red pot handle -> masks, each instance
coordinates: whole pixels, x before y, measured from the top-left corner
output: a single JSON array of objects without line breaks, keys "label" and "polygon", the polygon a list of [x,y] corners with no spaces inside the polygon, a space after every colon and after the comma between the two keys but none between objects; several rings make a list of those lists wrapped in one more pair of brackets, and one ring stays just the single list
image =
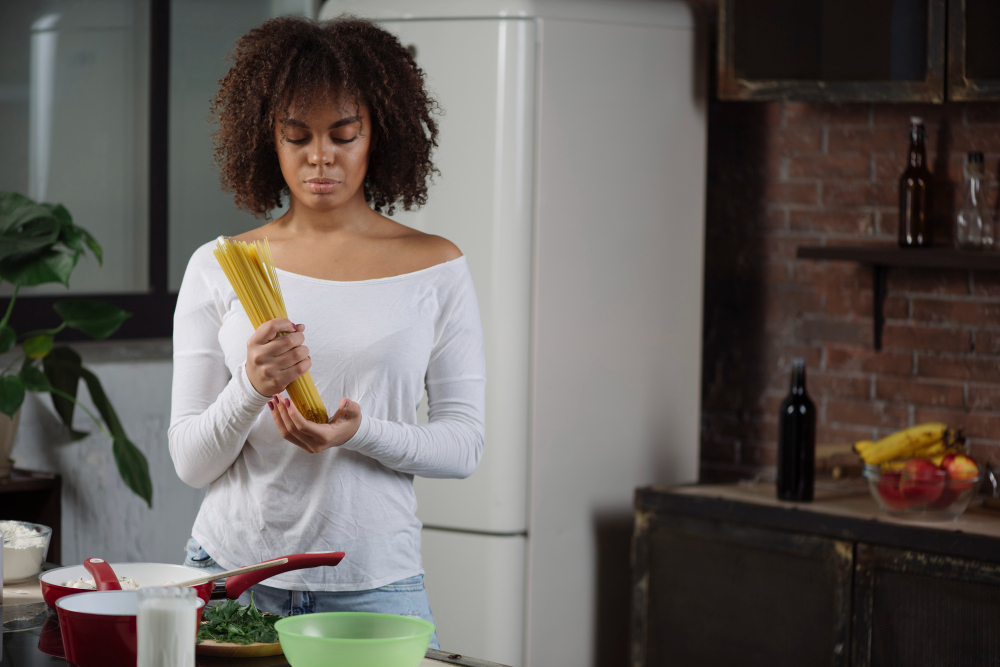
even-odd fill
[{"label": "red pot handle", "polygon": [[287,563],[254,571],[239,575],[232,576],[226,579],[226,594],[228,598],[235,599],[252,586],[271,577],[288,571],[323,566],[335,566],[344,558],[345,552],[321,552],[289,555],[278,558],[287,558]]},{"label": "red pot handle", "polygon": [[84,568],[94,577],[97,591],[106,591],[110,590],[115,591],[122,590],[117,576],[109,564],[102,559],[98,558],[89,558],[84,561]]}]

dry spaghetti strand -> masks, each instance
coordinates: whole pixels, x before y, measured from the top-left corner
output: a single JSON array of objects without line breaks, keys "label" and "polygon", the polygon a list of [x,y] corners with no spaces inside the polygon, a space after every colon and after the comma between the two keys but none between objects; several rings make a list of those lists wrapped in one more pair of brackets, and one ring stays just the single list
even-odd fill
[{"label": "dry spaghetti strand", "polygon": [[[268,240],[256,241],[252,244],[240,241],[233,241],[219,236],[214,254],[244,308],[247,315],[255,329],[265,322],[280,318],[287,319],[287,314],[277,277]],[[286,388],[289,397],[301,414],[314,423],[327,423],[328,415],[309,372],[305,372]]]}]

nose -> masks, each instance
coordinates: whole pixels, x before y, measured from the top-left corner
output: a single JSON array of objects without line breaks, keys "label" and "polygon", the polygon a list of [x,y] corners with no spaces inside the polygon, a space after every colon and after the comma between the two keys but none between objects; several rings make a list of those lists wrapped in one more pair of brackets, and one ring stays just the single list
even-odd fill
[{"label": "nose", "polygon": [[311,148],[309,155],[309,162],[313,165],[332,165],[334,152],[332,143],[327,143],[324,138],[320,138],[313,142]]}]

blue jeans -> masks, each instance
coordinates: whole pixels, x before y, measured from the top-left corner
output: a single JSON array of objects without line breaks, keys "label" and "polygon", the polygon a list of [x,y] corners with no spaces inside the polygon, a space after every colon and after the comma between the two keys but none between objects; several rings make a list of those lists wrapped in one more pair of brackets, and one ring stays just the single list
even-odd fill
[{"label": "blue jeans", "polygon": [[[435,623],[421,574],[374,589],[361,591],[334,592],[320,591],[295,591],[276,588],[259,584],[252,587],[240,596],[239,601],[243,605],[249,604],[252,590],[254,604],[263,611],[284,616],[323,612],[346,611],[384,613],[415,617]],[[203,569],[208,573],[225,571],[200,545],[192,536],[186,544],[184,566]],[[440,649],[436,631],[430,640],[430,648]]]}]

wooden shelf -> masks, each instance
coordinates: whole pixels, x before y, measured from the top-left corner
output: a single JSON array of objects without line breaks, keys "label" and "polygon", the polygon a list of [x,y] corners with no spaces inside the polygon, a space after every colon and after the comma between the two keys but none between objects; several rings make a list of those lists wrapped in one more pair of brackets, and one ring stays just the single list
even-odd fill
[{"label": "wooden shelf", "polygon": [[871,266],[980,270],[1000,270],[1000,252],[961,250],[944,247],[920,248],[902,248],[894,244],[879,244],[859,246],[802,246],[797,249],[797,257],[804,259],[849,261]]},{"label": "wooden shelf", "polygon": [[14,469],[9,477],[0,478],[0,506],[2,513],[0,519],[25,521],[50,526],[52,530],[47,559],[52,562],[61,562],[61,478],[59,474],[37,472]]},{"label": "wooden shelf", "polygon": [[887,293],[886,284],[886,271],[890,268],[920,268],[1000,271],[1000,252],[961,250],[945,247],[917,248],[902,248],[895,244],[876,244],[849,246],[799,246],[796,255],[799,259],[849,261],[873,267],[873,304],[874,350],[882,349],[882,332],[884,324],[884,301]]}]

